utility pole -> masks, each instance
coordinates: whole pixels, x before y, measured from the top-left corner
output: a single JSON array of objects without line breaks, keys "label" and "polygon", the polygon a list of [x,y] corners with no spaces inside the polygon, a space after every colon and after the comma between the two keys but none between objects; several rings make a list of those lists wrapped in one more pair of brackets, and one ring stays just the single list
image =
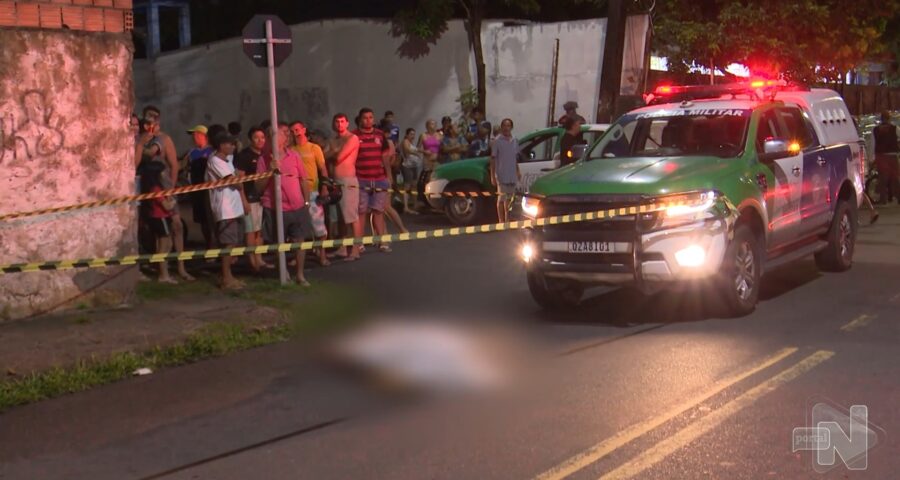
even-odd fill
[{"label": "utility pole", "polygon": [[603,60],[601,73],[599,103],[597,107],[597,123],[609,123],[615,120],[617,114],[616,110],[621,86],[622,68],[626,28],[626,6],[624,0],[608,0],[607,30],[603,54]]},{"label": "utility pole", "polygon": [[555,111],[558,75],[558,67],[560,43],[559,38],[555,38],[555,42],[554,55],[551,70],[551,79],[550,96],[548,114],[547,127],[552,127],[556,125],[555,118]]}]

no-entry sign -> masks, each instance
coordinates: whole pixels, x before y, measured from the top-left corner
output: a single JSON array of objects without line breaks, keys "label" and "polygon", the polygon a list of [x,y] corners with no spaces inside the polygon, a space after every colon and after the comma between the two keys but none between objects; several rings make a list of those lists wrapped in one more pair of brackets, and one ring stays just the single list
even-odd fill
[{"label": "no-entry sign", "polygon": [[267,67],[266,22],[271,21],[272,28],[273,62],[275,67],[279,66],[292,53],[292,33],[289,27],[277,16],[260,14],[253,17],[243,29],[243,45],[245,54],[259,67]]}]

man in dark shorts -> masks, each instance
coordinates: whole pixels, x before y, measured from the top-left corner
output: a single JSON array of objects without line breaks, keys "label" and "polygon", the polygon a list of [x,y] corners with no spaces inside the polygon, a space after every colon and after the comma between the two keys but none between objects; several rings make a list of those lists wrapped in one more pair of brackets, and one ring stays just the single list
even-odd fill
[{"label": "man in dark shorts", "polygon": [[[285,235],[290,242],[302,242],[312,237],[313,233],[308,198],[310,198],[305,169],[298,153],[289,147],[290,130],[287,124],[279,124],[277,149],[281,152],[281,159],[276,163],[270,152],[260,158],[257,164],[257,173],[264,173],[277,168],[281,173],[282,216]],[[262,191],[263,219],[263,234],[267,243],[276,243],[276,216],[274,194],[274,182],[270,177],[257,182],[257,188]],[[296,253],[296,282],[302,286],[309,288],[310,284],[306,279],[303,272],[305,251],[297,249]]]},{"label": "man in dark shorts", "polygon": [[[241,184],[237,184],[215,188],[209,190],[211,210],[216,223],[216,231],[219,243],[222,248],[231,248],[242,244],[242,220],[245,210],[245,202]],[[206,173],[206,180],[210,182],[231,178],[236,174],[232,161],[236,140],[225,131],[215,136],[212,141],[215,152],[210,156]],[[224,255],[221,259],[222,269],[222,289],[239,289],[245,287],[244,283],[233,277],[231,270],[232,258]]]},{"label": "man in dark shorts", "polygon": [[[186,165],[189,173],[189,180],[191,184],[199,184],[205,182],[205,178],[208,160],[213,150],[209,144],[208,131],[207,127],[203,125],[196,125],[185,132],[193,137],[194,146],[185,156],[182,160],[182,164]],[[210,218],[209,195],[204,191],[197,191],[189,194],[191,202],[194,222],[200,225],[207,249],[214,247],[214,240],[211,229],[212,222]]]},{"label": "man in dark shorts", "polygon": [[[161,164],[163,169],[160,178],[162,190],[167,190],[176,187],[178,179],[179,165],[174,143],[170,137],[160,129],[161,113],[157,107],[148,104],[142,111],[143,132],[136,145],[136,159],[139,171],[146,162],[157,162]],[[181,218],[177,204],[177,197],[173,195],[170,205],[172,228],[172,238],[176,253],[182,253],[184,249],[184,231]],[[178,275],[185,280],[190,281],[195,279],[187,272],[183,260],[176,261]]]}]

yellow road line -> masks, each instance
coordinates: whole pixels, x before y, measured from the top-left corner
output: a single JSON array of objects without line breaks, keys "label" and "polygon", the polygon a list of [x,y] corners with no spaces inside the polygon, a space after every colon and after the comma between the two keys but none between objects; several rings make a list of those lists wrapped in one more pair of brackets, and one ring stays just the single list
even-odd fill
[{"label": "yellow road line", "polygon": [[673,453],[691,443],[701,436],[720,425],[727,419],[755,402],[760,398],[802,375],[833,356],[835,352],[820,350],[727,403],[720,408],[692,423],[678,432],[643,452],[635,458],[609,473],[601,477],[601,480],[628,479],[636,476],[660,462]]},{"label": "yellow road line", "polygon": [[850,322],[840,327],[840,330],[846,332],[850,332],[861,328],[869,324],[877,315],[862,314]]},{"label": "yellow road line", "polygon": [[638,438],[714,396],[726,389],[752,375],[773,365],[799,350],[795,347],[789,347],[779,351],[749,369],[717,382],[708,389],[697,395],[674,406],[656,417],[642,421],[623,430],[611,437],[570,458],[564,462],[536,477],[535,480],[556,480],[564,478],[599,460],[615,450]]}]

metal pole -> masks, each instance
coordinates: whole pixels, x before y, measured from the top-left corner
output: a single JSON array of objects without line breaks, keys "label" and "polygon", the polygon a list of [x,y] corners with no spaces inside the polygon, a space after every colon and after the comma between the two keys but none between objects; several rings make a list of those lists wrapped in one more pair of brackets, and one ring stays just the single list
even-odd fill
[{"label": "metal pole", "polygon": [[[272,152],[274,164],[279,164],[282,152],[279,147],[278,138],[279,134],[277,108],[275,72],[273,48],[272,20],[266,20],[266,42],[269,84],[272,137]],[[284,231],[281,180],[281,174],[278,172],[273,176],[274,186],[275,212],[277,231],[277,241],[280,245],[285,242]],[[285,253],[280,250],[277,254],[280,284],[285,285],[289,280]]]},{"label": "metal pole", "polygon": [[607,30],[603,53],[601,71],[600,92],[596,118],[597,123],[608,123],[616,119],[616,111],[621,85],[622,68],[627,18],[624,0],[609,0],[607,3],[608,7]]},{"label": "metal pole", "polygon": [[551,73],[551,87],[547,127],[552,127],[556,125],[555,118],[555,109],[557,89],[558,65],[560,43],[559,38],[556,38]]}]

